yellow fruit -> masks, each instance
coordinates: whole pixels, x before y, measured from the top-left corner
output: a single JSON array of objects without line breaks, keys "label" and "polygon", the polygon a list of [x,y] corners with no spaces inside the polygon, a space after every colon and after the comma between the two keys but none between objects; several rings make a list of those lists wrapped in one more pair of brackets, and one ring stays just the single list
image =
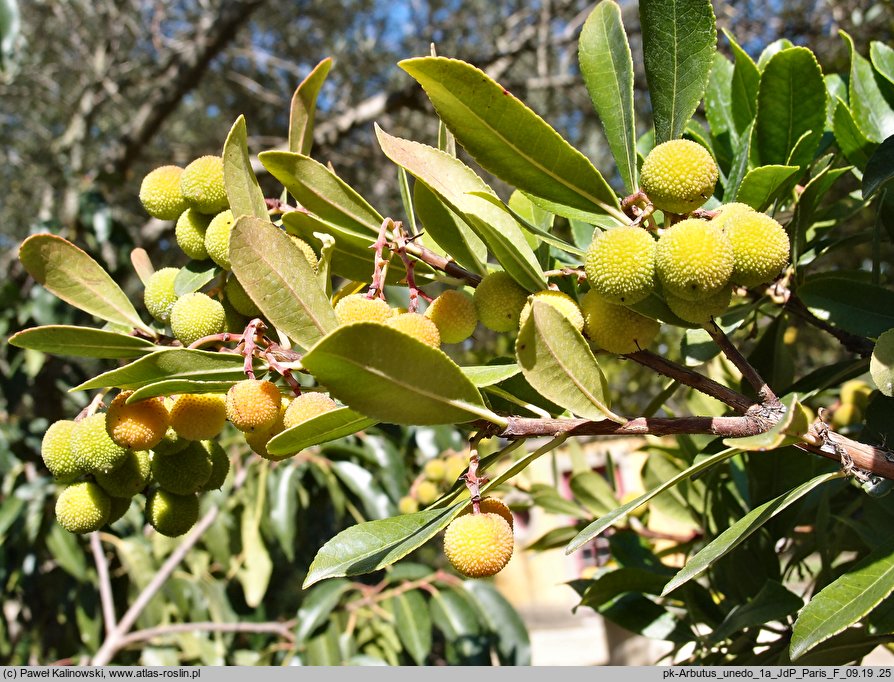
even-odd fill
[{"label": "yellow fruit", "polygon": [[114,498],[130,498],[143,490],[149,482],[150,474],[150,463],[149,452],[142,451],[130,451],[125,460],[120,466],[108,473],[95,473],[96,481],[108,495]]},{"label": "yellow fruit", "polygon": [[205,247],[205,235],[211,219],[210,217],[199,212],[193,208],[189,208],[180,215],[175,226],[175,237],[178,245],[188,258],[195,260],[204,260],[208,258],[208,253]]},{"label": "yellow fruit", "polygon": [[426,310],[425,315],[434,322],[439,331],[441,342],[450,344],[464,341],[471,336],[477,326],[478,318],[474,302],[472,298],[460,290],[447,290],[435,299]]},{"label": "yellow fruit", "polygon": [[430,481],[424,480],[416,486],[415,494],[416,498],[421,505],[426,506],[437,500],[440,495],[437,485]]},{"label": "yellow fruit", "polygon": [[110,513],[105,525],[110,525],[124,516],[124,515],[129,509],[132,501],[132,497],[110,497]]},{"label": "yellow fruit", "polygon": [[235,311],[242,315],[252,318],[260,316],[261,312],[259,308],[249,296],[239,281],[231,274],[228,278],[225,287],[225,291],[227,299],[230,303]]},{"label": "yellow fruit", "polygon": [[213,217],[206,230],[204,246],[211,259],[219,266],[227,271],[231,270],[229,247],[230,238],[234,222],[233,211],[225,210]]},{"label": "yellow fruit", "polygon": [[[161,440],[152,448],[153,454],[161,456],[166,456],[174,454],[183,450],[191,441],[180,436],[173,428],[169,426]],[[166,406],[173,407],[174,400],[166,401]]]},{"label": "yellow fruit", "polygon": [[62,527],[73,533],[82,534],[97,530],[106,524],[109,517],[111,504],[109,496],[97,485],[91,482],[80,482],[67,487],[62,491],[56,501],[55,510],[57,520]]},{"label": "yellow fruit", "polygon": [[423,467],[423,473],[426,478],[431,481],[436,482],[442,481],[445,477],[447,470],[447,466],[445,461],[440,459],[433,459],[428,461],[427,461]]},{"label": "yellow fruit", "polygon": [[767,215],[753,211],[738,211],[731,214],[725,212],[711,222],[718,222],[732,245],[734,261],[734,268],[731,278],[734,283],[749,287],[772,281],[789,261],[790,242],[785,230],[777,221]]},{"label": "yellow fruit", "polygon": [[189,346],[199,339],[222,332],[225,324],[225,312],[220,302],[202,293],[189,293],[179,298],[171,309],[170,322],[174,336],[185,346]]},{"label": "yellow fruit", "polygon": [[146,509],[146,515],[149,522],[158,533],[170,537],[177,537],[186,533],[194,526],[198,519],[199,507],[198,497],[194,494],[188,495],[177,495],[161,489],[157,489],[152,492],[147,500]]},{"label": "yellow fruit", "polygon": [[519,316],[527,301],[528,293],[514,281],[508,273],[498,271],[489,274],[483,278],[476,288],[474,295],[474,301],[479,321],[486,327],[496,332],[505,332],[517,330],[519,323]]},{"label": "yellow fruit", "polygon": [[304,254],[305,258],[315,272],[317,272],[319,263],[318,258],[312,247],[305,241],[294,235],[289,235],[291,240],[301,251]]},{"label": "yellow fruit", "polygon": [[97,413],[78,422],[73,430],[72,437],[72,446],[76,460],[79,466],[86,471],[94,473],[111,471],[121,465],[127,456],[127,450],[114,442],[106,431],[106,413]]},{"label": "yellow fruit", "polygon": [[272,426],[266,429],[243,434],[247,443],[254,452],[264,458],[273,461],[284,459],[292,454],[272,456],[268,451],[266,447],[269,440],[280,433],[285,429],[284,419],[286,411],[290,403],[288,398],[282,397],[278,418]]},{"label": "yellow fruit", "polygon": [[465,576],[476,578],[492,576],[502,570],[511,558],[513,550],[513,532],[506,520],[498,514],[490,513],[459,515],[447,528],[444,538],[444,550],[448,559],[455,569]]},{"label": "yellow fruit", "polygon": [[230,460],[226,452],[223,448],[217,441],[209,440],[200,441],[200,445],[207,453],[212,465],[211,473],[208,479],[202,486],[201,491],[217,490],[221,488],[225,481],[230,469]]},{"label": "yellow fruit", "polygon": [[725,287],[716,293],[701,301],[690,301],[676,296],[670,293],[665,294],[666,302],[673,313],[685,321],[695,324],[705,324],[713,317],[721,315],[729,306],[731,299],[731,287]]},{"label": "yellow fruit", "polygon": [[851,380],[842,384],[840,391],[840,399],[842,403],[852,403],[862,410],[866,409],[872,389],[866,382],[859,380]]},{"label": "yellow fruit", "polygon": [[611,303],[631,305],[644,299],[654,290],[656,241],[646,229],[632,226],[624,226],[596,233],[593,240],[587,250],[585,258],[585,269],[591,289]]},{"label": "yellow fruit", "polygon": [[335,313],[341,325],[356,322],[369,321],[384,322],[391,318],[394,312],[383,299],[370,299],[364,294],[353,294],[340,299],[335,307]]},{"label": "yellow fruit", "polygon": [[[485,497],[480,500],[479,505],[479,510],[481,514],[496,514],[503,518],[508,524],[510,529],[514,528],[514,520],[511,511],[507,505],[497,498],[489,497]],[[461,515],[471,514],[474,506],[470,503],[461,513]]]},{"label": "yellow fruit", "polygon": [[59,420],[50,425],[43,438],[41,446],[41,455],[46,466],[58,483],[69,483],[88,472],[76,456],[73,447],[73,433],[77,423],[71,420]]},{"label": "yellow fruit", "polygon": [[678,214],[686,214],[700,207],[712,196],[719,174],[717,166],[708,150],[695,142],[681,139],[666,142],[655,147],[647,156],[643,164],[641,174],[641,186],[654,206],[663,211]]},{"label": "yellow fruit", "polygon": [[108,409],[106,417],[106,427],[112,440],[122,447],[139,450],[146,450],[155,447],[163,438],[168,428],[170,417],[162,397],[151,398],[126,404],[128,398],[134,391],[123,391],[114,398]]},{"label": "yellow fruit", "polygon": [[399,499],[398,508],[400,514],[413,514],[420,510],[417,502],[413,497],[406,496]]},{"label": "yellow fruit", "polygon": [[162,268],[151,275],[145,286],[144,295],[144,303],[147,310],[155,319],[163,324],[169,324],[171,309],[178,298],[174,290],[174,282],[179,272],[178,268]]},{"label": "yellow fruit", "polygon": [[854,403],[843,403],[832,413],[831,424],[835,429],[840,429],[854,424],[858,424],[862,422],[863,418],[862,410]]},{"label": "yellow fruit", "polygon": [[191,441],[210,439],[218,435],[226,422],[226,406],[223,396],[216,394],[184,394],[176,397],[170,411],[170,420],[171,426],[179,436]]},{"label": "yellow fruit", "polygon": [[286,410],[284,417],[284,424],[285,428],[291,428],[321,414],[337,409],[337,405],[328,395],[317,392],[307,392],[293,399]]},{"label": "yellow fruit", "polygon": [[722,223],[736,215],[740,215],[744,213],[754,213],[755,211],[750,205],[739,202],[731,202],[717,207],[714,220],[720,223],[721,229],[723,229],[723,225]]},{"label": "yellow fruit", "polygon": [[188,206],[187,202],[181,191],[180,185],[183,171],[179,166],[167,165],[155,169],[145,176],[140,186],[139,197],[146,211],[153,217],[163,220],[175,220]]},{"label": "yellow fruit", "polygon": [[658,322],[639,314],[628,308],[609,303],[593,292],[589,292],[581,298],[581,307],[585,321],[585,333],[596,346],[617,354],[628,354],[647,347],[657,334],[660,326]]},{"label": "yellow fruit", "polygon": [[432,320],[418,313],[410,313],[408,312],[399,314],[386,320],[386,324],[432,347],[437,348],[440,346],[440,336],[438,328]]},{"label": "yellow fruit", "polygon": [[257,430],[264,430],[272,426],[278,418],[281,402],[281,395],[276,385],[269,381],[246,379],[231,386],[226,396],[226,409],[227,417],[236,428],[244,432],[249,432]]},{"label": "yellow fruit", "polygon": [[211,458],[208,452],[200,443],[193,443],[175,456],[165,457],[156,457],[152,459],[151,468],[153,478],[160,488],[178,495],[188,495],[201,490],[211,476],[212,468]]},{"label": "yellow fruit", "polygon": [[180,190],[189,205],[204,214],[215,214],[227,208],[228,204],[224,183],[222,158],[218,156],[203,156],[193,161],[184,169],[180,178]]},{"label": "yellow fruit", "polygon": [[[644,493],[633,491],[628,491],[620,499],[619,504],[622,506],[640,497]],[[641,518],[645,515],[648,510],[648,504],[643,504],[631,511],[628,515]]]},{"label": "yellow fruit", "polygon": [[714,223],[698,219],[689,219],[677,223],[663,234],[658,243],[656,257],[656,269],[658,277],[666,290],[678,297],[693,301],[703,300],[715,294],[727,285],[733,272],[734,263],[733,248],[728,238]]},{"label": "yellow fruit", "polygon": [[[583,331],[584,321],[583,316],[577,303],[568,295],[562,292],[549,290],[544,290],[534,294],[531,300],[538,300],[549,304],[562,314],[579,331]],[[525,304],[520,314],[519,326],[523,326],[531,312],[531,303],[530,301]]]},{"label": "yellow fruit", "polygon": [[446,459],[446,466],[445,479],[452,485],[465,471],[468,465],[468,461],[463,455],[452,455]]}]

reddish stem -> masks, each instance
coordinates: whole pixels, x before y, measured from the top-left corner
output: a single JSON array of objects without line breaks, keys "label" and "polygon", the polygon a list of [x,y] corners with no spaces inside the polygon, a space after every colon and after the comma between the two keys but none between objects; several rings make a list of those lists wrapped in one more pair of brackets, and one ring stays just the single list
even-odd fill
[{"label": "reddish stem", "polygon": [[417,311],[420,291],[416,285],[414,274],[415,263],[406,253],[407,235],[398,222],[393,232],[395,244],[399,255],[406,269],[406,280],[409,291],[409,295],[408,312],[413,313]]},{"label": "reddish stem", "polygon": [[478,453],[478,444],[483,435],[479,434],[472,438],[470,445],[470,449],[469,466],[467,472],[460,477],[464,480],[471,496],[472,510],[472,514],[479,514],[481,497],[480,494],[480,486],[489,480],[486,476],[480,477],[477,475],[480,459]]},{"label": "reddish stem", "polygon": [[374,269],[372,280],[367,296],[369,299],[383,298],[384,282],[384,271],[389,259],[384,258],[383,253],[388,245],[387,234],[389,228],[395,225],[394,221],[390,218],[385,218],[381,226],[377,240],[371,247],[375,250]]}]

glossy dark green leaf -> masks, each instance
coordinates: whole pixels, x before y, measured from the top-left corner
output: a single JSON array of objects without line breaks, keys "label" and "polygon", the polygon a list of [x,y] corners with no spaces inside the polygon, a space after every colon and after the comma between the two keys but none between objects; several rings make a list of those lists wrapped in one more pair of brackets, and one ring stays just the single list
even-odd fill
[{"label": "glossy dark green leaf", "polygon": [[295,560],[296,547],[295,539],[298,532],[296,516],[301,505],[299,496],[300,478],[304,474],[300,466],[281,466],[268,471],[267,489],[269,511],[267,519],[269,528],[286,557],[290,562]]},{"label": "glossy dark green leaf", "polygon": [[272,455],[290,456],[306,448],[341,438],[363,430],[375,424],[376,420],[368,418],[348,408],[340,408],[321,414],[283,431],[268,442],[267,451]]},{"label": "glossy dark green leaf", "polygon": [[232,127],[226,139],[222,153],[224,180],[228,202],[235,218],[245,215],[267,220],[268,212],[263,193],[253,171],[247,145],[247,130],[244,116],[240,115]]},{"label": "glossy dark green leaf", "polygon": [[462,372],[467,376],[476,387],[485,387],[497,384],[518,374],[522,369],[515,363],[508,364],[479,366],[471,366],[461,367]]},{"label": "glossy dark green leaf", "polygon": [[769,165],[751,169],[744,178],[736,194],[736,201],[747,204],[759,211],[763,211],[778,197],[781,190],[787,187],[789,181],[799,170],[799,166]]},{"label": "glossy dark green leaf", "polygon": [[386,603],[390,611],[394,615],[396,631],[403,646],[417,665],[424,665],[432,647],[432,625],[431,618],[426,600],[418,590],[411,590],[391,597]]},{"label": "glossy dark green leaf", "polygon": [[[584,251],[568,243],[549,232],[552,222],[557,214],[550,212],[544,203],[537,198],[517,190],[512,193],[507,204],[503,204],[499,197],[487,192],[471,192],[470,194],[485,199],[500,208],[507,208],[511,214],[525,230],[524,236],[531,248],[535,249],[545,243],[558,249],[579,256],[584,256]],[[542,218],[547,218],[548,225],[542,226],[537,224]]]},{"label": "glossy dark green leaf", "polygon": [[894,292],[886,288],[844,277],[823,276],[809,279],[798,289],[798,294],[802,301],[820,318],[853,333],[874,338],[894,326]]},{"label": "glossy dark green leaf", "polygon": [[562,496],[560,492],[554,486],[543,483],[532,483],[529,490],[534,505],[549,513],[581,519],[589,518],[588,514],[576,504]]},{"label": "glossy dark green leaf", "polygon": [[730,33],[725,32],[733,52],[735,63],[731,84],[732,112],[736,131],[740,136],[752,125],[757,114],[757,102],[760,79],[760,72],[752,59],[739,45]]},{"label": "glossy dark green leaf", "polygon": [[89,574],[85,558],[85,554],[80,547],[77,536],[65,530],[57,523],[51,523],[46,540],[46,546],[55,562],[64,570],[80,582],[87,581]]},{"label": "glossy dark green leaf", "polygon": [[730,163],[730,169],[725,179],[724,190],[724,197],[735,197],[748,171],[750,156],[751,158],[754,120],[742,132]]},{"label": "glossy dark green leaf", "polygon": [[52,354],[82,357],[125,359],[139,357],[158,348],[149,341],[143,338],[106,330],[64,325],[48,325],[24,330],[13,335],[8,339],[11,345]]},{"label": "glossy dark green leaf", "polygon": [[331,464],[331,471],[339,480],[346,490],[350,491],[362,504],[363,516],[368,519],[386,519],[399,511],[370,471],[366,468],[350,461],[338,461]]},{"label": "glossy dark green leaf", "polygon": [[886,92],[890,94],[890,84],[878,77],[869,60],[859,54],[851,37],[843,31],[839,31],[850,52],[851,61],[849,79],[849,103],[856,124],[869,140],[880,143],[894,133],[894,112],[886,97]]},{"label": "glossy dark green leaf", "polygon": [[202,261],[191,261],[185,266],[179,270],[174,282],[174,291],[177,296],[180,296],[197,291],[213,280],[219,270],[216,264],[210,260],[204,260]]},{"label": "glossy dark green leaf", "polygon": [[289,135],[289,151],[309,156],[313,143],[314,122],[318,95],[332,65],[332,58],[327,58],[319,62],[303,81],[297,87],[292,98],[290,108]]},{"label": "glossy dark green leaf", "polygon": [[757,595],[746,603],[736,605],[729,613],[723,621],[710,635],[709,641],[713,643],[719,642],[746,628],[759,628],[768,623],[783,620],[788,616],[797,612],[803,605],[803,599],[786,588],[778,582],[772,580],[767,582]]},{"label": "glossy dark green leaf", "polygon": [[778,53],[786,49],[794,47],[794,45],[788,38],[780,38],[767,45],[760,54],[757,64],[758,71],[763,72],[770,60]]},{"label": "glossy dark green leaf", "polygon": [[870,362],[870,373],[875,385],[883,395],[894,398],[894,329],[889,329],[878,337]]},{"label": "glossy dark green leaf", "polygon": [[894,135],[881,143],[869,160],[864,171],[862,182],[862,190],[863,198],[867,200],[894,177]]},{"label": "glossy dark green leaf", "polygon": [[641,0],[639,10],[643,41],[643,56],[655,124],[655,143],[658,144],[681,136],[704,94],[716,48],[716,30],[714,13],[710,0]]},{"label": "glossy dark green leaf", "polygon": [[858,125],[850,108],[839,98],[833,115],[833,131],[837,142],[848,162],[861,169],[865,168],[875,151],[877,145],[865,135]]},{"label": "glossy dark green leaf", "polygon": [[[710,127],[710,136],[713,143],[713,149],[721,167],[725,169],[724,159],[728,160],[737,141],[738,135],[733,114],[732,103],[732,81],[734,66],[723,54],[717,52],[711,70],[705,94],[705,114]],[[711,148],[709,143],[706,147]]]},{"label": "glossy dark green leaf", "polygon": [[531,645],[527,628],[518,613],[501,593],[490,583],[478,580],[465,580],[463,584],[464,589],[468,592],[497,641],[497,654],[502,665],[526,666],[531,664]]},{"label": "glossy dark green leaf", "polygon": [[479,274],[486,274],[487,247],[465,220],[448,206],[431,190],[421,182],[415,182],[413,193],[415,206],[419,217],[425,228],[426,238],[430,238],[463,267]]},{"label": "glossy dark green leaf", "polygon": [[226,393],[235,381],[211,381],[187,379],[170,379],[147,384],[135,390],[127,399],[127,403],[131,403],[157,396],[168,396],[187,393],[192,394],[217,393]]}]

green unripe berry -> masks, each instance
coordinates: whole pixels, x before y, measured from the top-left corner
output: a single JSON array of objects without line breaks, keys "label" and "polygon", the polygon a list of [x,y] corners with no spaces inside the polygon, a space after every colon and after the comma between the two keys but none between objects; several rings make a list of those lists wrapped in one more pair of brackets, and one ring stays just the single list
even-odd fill
[{"label": "green unripe berry", "polygon": [[474,302],[472,298],[460,290],[447,290],[437,297],[426,310],[425,315],[434,322],[440,334],[441,342],[449,344],[462,342],[471,336],[477,326],[478,318]]},{"label": "green unripe berry", "polygon": [[108,434],[106,426],[106,413],[97,413],[78,422],[73,430],[72,439],[73,450],[80,467],[91,473],[110,472],[124,463],[129,451],[115,443]]},{"label": "green unripe berry", "polygon": [[732,281],[747,288],[772,281],[787,264],[789,260],[790,242],[785,229],[774,219],[762,213],[754,211],[736,211],[731,214],[727,210],[711,222],[717,223],[725,233],[732,246],[734,261],[734,268],[731,277]]},{"label": "green unripe berry", "polygon": [[171,309],[178,298],[174,289],[174,283],[179,272],[177,268],[170,267],[160,269],[152,274],[146,283],[144,291],[144,305],[153,318],[163,324],[169,324]]},{"label": "green unripe berry", "polygon": [[227,208],[228,204],[224,182],[222,157],[217,156],[203,156],[190,163],[184,170],[180,178],[180,189],[189,206],[204,214],[215,214]]},{"label": "green unripe berry", "polygon": [[[584,321],[580,308],[577,303],[568,295],[559,291],[546,290],[536,293],[531,297],[532,301],[537,300],[547,303],[553,307],[558,311],[579,331],[583,331]],[[527,301],[520,314],[519,325],[520,327],[526,323],[531,311],[531,301]]]},{"label": "green unripe berry", "polygon": [[644,299],[654,290],[656,241],[646,229],[632,226],[624,226],[596,233],[587,251],[585,258],[585,269],[591,289],[610,302],[621,305],[631,305]]},{"label": "green unripe berry", "polygon": [[341,325],[357,322],[374,321],[383,323],[392,317],[395,311],[382,299],[371,299],[363,294],[353,294],[340,299],[333,309]]},{"label": "green unripe berry", "polygon": [[151,526],[160,534],[169,537],[178,537],[188,532],[197,523],[199,510],[199,503],[197,495],[179,495],[160,489],[156,489],[149,496],[146,506],[146,516]]},{"label": "green unripe berry", "polygon": [[607,302],[594,292],[589,292],[581,298],[581,307],[585,321],[585,333],[597,347],[618,354],[628,354],[647,347],[657,334],[660,326],[658,322],[637,313],[624,306],[620,306]]},{"label": "green unripe berry", "polygon": [[179,298],[171,309],[170,323],[174,335],[185,347],[204,337],[220,333],[224,330],[225,318],[225,312],[220,302],[211,298],[205,294],[196,292],[187,294]]},{"label": "green unripe berry", "polygon": [[188,206],[187,201],[181,190],[182,168],[172,165],[167,165],[155,169],[145,176],[141,184],[139,195],[140,200],[148,214],[160,220],[175,220]]},{"label": "green unripe berry", "polygon": [[229,249],[231,235],[234,223],[234,217],[232,211],[226,210],[212,217],[205,234],[204,246],[208,254],[216,264],[227,271],[231,270],[231,265]]},{"label": "green unripe berry", "polygon": [[133,498],[129,497],[110,497],[110,513],[106,525],[110,525],[122,518],[129,509]]},{"label": "green unripe berry", "polygon": [[662,211],[678,214],[687,214],[703,205],[712,196],[719,174],[717,166],[709,151],[697,143],[689,140],[678,139],[669,141],[656,146],[647,156],[642,166],[641,177],[642,187],[654,206]]},{"label": "green unripe berry", "polygon": [[261,311],[247,293],[239,281],[231,274],[228,278],[225,287],[225,291],[227,299],[235,311],[242,315],[251,318],[257,317],[261,315]]},{"label": "green unripe berry", "polygon": [[[174,454],[183,450],[191,441],[182,437],[171,427],[169,427],[160,441],[152,449],[155,456],[166,456]],[[169,403],[173,406],[173,400]]]},{"label": "green unripe berry", "polygon": [[656,255],[656,273],[666,291],[686,300],[695,301],[703,300],[715,294],[727,285],[733,272],[734,263],[733,248],[729,240],[715,223],[697,219],[687,219],[674,225],[662,235],[658,243]]},{"label": "green unripe berry", "polygon": [[97,485],[91,482],[80,482],[67,487],[61,493],[56,501],[55,510],[57,521],[64,528],[70,532],[80,534],[92,532],[101,528],[109,519],[111,504],[109,496]]},{"label": "green unripe berry", "polygon": [[479,321],[486,327],[496,332],[506,332],[516,330],[519,325],[519,316],[527,301],[528,293],[514,281],[508,273],[501,271],[496,271],[485,276],[476,288],[474,295],[474,301]]},{"label": "green unripe berry", "polygon": [[62,483],[69,483],[88,472],[76,456],[73,447],[73,433],[77,423],[70,420],[60,420],[50,425],[43,438],[41,446],[41,455],[46,466],[57,482]]},{"label": "green unripe berry", "polygon": [[440,347],[440,336],[437,325],[430,319],[418,313],[412,313],[409,312],[396,315],[386,320],[385,324],[398,330],[430,346],[436,348]]},{"label": "green unripe berry", "polygon": [[179,495],[188,495],[196,492],[202,488],[210,478],[212,470],[212,463],[208,452],[198,443],[193,443],[175,456],[153,458],[151,465],[152,476],[161,489]]},{"label": "green unripe berry", "polygon": [[287,398],[283,397],[281,402],[279,415],[274,425],[265,430],[257,430],[253,432],[245,432],[244,435],[246,442],[255,453],[266,459],[273,461],[277,461],[290,456],[295,453],[273,456],[267,450],[267,444],[272,438],[280,433],[285,429],[284,418],[290,402]]},{"label": "green unripe berry", "polygon": [[179,247],[190,258],[194,260],[204,260],[208,258],[208,253],[205,247],[205,234],[212,218],[199,212],[195,209],[189,208],[180,215],[175,226],[175,237]]},{"label": "green unripe berry", "polygon": [[109,496],[116,498],[130,498],[143,490],[149,482],[150,474],[150,460],[148,451],[129,451],[125,460],[118,468],[106,473],[99,472],[95,474],[96,481]]},{"label": "green unripe berry", "polygon": [[217,441],[209,440],[205,440],[200,442],[201,447],[208,453],[212,466],[211,474],[206,482],[202,486],[201,491],[217,490],[223,486],[230,469],[230,460],[226,452],[223,448]]},{"label": "green unripe berry", "polygon": [[440,495],[437,485],[430,481],[424,480],[417,485],[415,492],[416,498],[420,505],[426,506],[436,501]]},{"label": "green unripe berry", "polygon": [[709,322],[712,317],[716,317],[724,313],[729,306],[731,299],[731,288],[727,286],[716,293],[700,301],[690,301],[676,296],[670,293],[665,293],[665,299],[672,312],[684,321],[696,324],[703,324]]}]

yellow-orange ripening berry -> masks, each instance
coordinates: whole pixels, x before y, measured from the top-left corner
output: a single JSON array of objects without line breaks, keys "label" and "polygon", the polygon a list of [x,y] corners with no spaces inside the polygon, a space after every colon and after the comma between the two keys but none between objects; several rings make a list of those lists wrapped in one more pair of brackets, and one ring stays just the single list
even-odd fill
[{"label": "yellow-orange ripening berry", "polygon": [[609,303],[593,292],[589,292],[581,298],[581,307],[585,321],[584,332],[597,347],[618,354],[628,354],[647,347],[657,334],[660,326],[658,322],[641,315],[626,307]]},{"label": "yellow-orange ripening berry", "polygon": [[472,298],[460,290],[447,290],[437,297],[426,310],[425,315],[434,322],[440,334],[441,342],[450,344],[464,341],[471,336],[477,326],[478,318],[474,302]]},{"label": "yellow-orange ripening berry", "polygon": [[[542,301],[549,304],[562,314],[578,331],[583,331],[584,321],[580,308],[577,303],[568,295],[559,291],[545,290],[536,293],[532,296],[532,300]],[[530,315],[531,307],[531,301],[528,301],[525,305],[521,312],[519,322],[520,326],[524,325]]]},{"label": "yellow-orange ripening berry", "polygon": [[185,394],[177,396],[170,410],[170,425],[178,435],[190,441],[210,439],[218,435],[226,422],[226,407],[224,397],[218,394]]},{"label": "yellow-orange ripening berry", "polygon": [[716,317],[724,313],[730,305],[732,290],[728,285],[716,293],[703,300],[697,301],[690,301],[676,296],[670,293],[665,293],[665,299],[672,312],[684,321],[696,324],[703,324],[708,322],[712,317]]},{"label": "yellow-orange ripening berry", "polygon": [[75,455],[72,437],[77,423],[71,420],[60,420],[50,425],[43,438],[41,446],[41,455],[46,466],[57,482],[64,483],[70,483],[87,472]]},{"label": "yellow-orange ripening berry", "polygon": [[407,496],[400,498],[398,505],[398,509],[401,514],[412,514],[420,510],[418,503],[414,498]]},{"label": "yellow-orange ripening berry", "polygon": [[97,413],[78,422],[73,430],[72,439],[72,447],[79,465],[85,470],[93,473],[111,471],[121,465],[127,456],[128,451],[113,441],[107,433],[105,413]]},{"label": "yellow-orange ripening berry", "polygon": [[498,270],[485,276],[476,288],[474,295],[474,301],[479,321],[486,327],[496,332],[506,332],[516,330],[519,325],[519,316],[527,301],[528,293],[515,282],[509,274]]},{"label": "yellow-orange ripening berry", "polygon": [[227,208],[228,204],[224,183],[222,158],[218,156],[203,156],[190,163],[184,170],[180,178],[180,189],[189,206],[204,214],[215,214]]},{"label": "yellow-orange ripening berry", "polygon": [[159,487],[169,492],[179,495],[186,495],[194,493],[202,489],[211,476],[213,466],[209,453],[200,443],[196,442],[191,444],[181,452],[169,457],[154,457],[151,464],[152,477]]},{"label": "yellow-orange ripening berry", "polygon": [[177,537],[186,533],[194,526],[198,519],[199,507],[198,497],[194,494],[186,495],[177,495],[161,489],[157,489],[152,492],[147,500],[146,507],[146,515],[150,524],[159,534],[171,537]]},{"label": "yellow-orange ripening berry", "polygon": [[447,466],[445,461],[440,459],[433,459],[426,462],[423,467],[423,475],[429,480],[436,482],[442,481],[445,477],[447,470]]},{"label": "yellow-orange ripening berry", "polygon": [[239,281],[231,274],[228,278],[225,287],[225,291],[227,299],[232,306],[234,310],[242,315],[252,318],[260,316],[261,312],[259,308],[249,296]]},{"label": "yellow-orange ripening berry", "polygon": [[208,253],[205,247],[205,235],[211,219],[210,217],[199,212],[193,208],[189,208],[180,215],[175,226],[175,237],[178,245],[186,256],[194,260],[204,260],[208,258]]},{"label": "yellow-orange ripening berry", "polygon": [[712,196],[719,174],[717,166],[709,151],[695,142],[681,139],[666,142],[655,147],[647,156],[643,164],[641,174],[641,183],[643,189],[655,207],[663,211],[678,214],[686,214],[700,207]]},{"label": "yellow-orange ripening berry", "polygon": [[281,403],[281,395],[276,385],[269,381],[246,379],[231,386],[226,396],[226,407],[227,417],[236,428],[244,432],[267,429],[274,424],[278,417]]},{"label": "yellow-orange ripening berry", "polygon": [[201,447],[208,453],[212,466],[211,474],[206,482],[202,486],[201,491],[217,490],[223,486],[230,469],[230,459],[223,447],[216,441],[211,440],[200,441]]},{"label": "yellow-orange ripening berry", "polygon": [[111,472],[95,474],[96,481],[108,495],[114,498],[131,498],[145,488],[149,481],[150,475],[150,460],[148,451],[130,451],[123,463]]},{"label": "yellow-orange ripening berry", "polygon": [[440,495],[437,485],[430,481],[424,480],[416,486],[415,495],[420,505],[426,506],[436,501]]},{"label": "yellow-orange ripening berry", "polygon": [[90,482],[80,482],[67,487],[61,493],[57,499],[55,510],[57,520],[62,527],[73,533],[82,534],[97,530],[106,524],[109,517],[111,504],[110,498],[97,484]]},{"label": "yellow-orange ripening berry", "polygon": [[221,333],[225,324],[225,312],[220,302],[202,293],[190,293],[180,297],[171,308],[170,323],[174,335],[184,346],[188,346],[203,337]]},{"label": "yellow-orange ripening berry", "polygon": [[294,235],[289,235],[290,238],[293,244],[299,248],[304,255],[306,260],[315,272],[317,272],[319,263],[318,258],[312,247],[305,241]]},{"label": "yellow-orange ripening berry", "polygon": [[696,301],[708,298],[727,285],[733,272],[734,262],[733,247],[726,235],[712,222],[696,219],[687,219],[676,224],[664,233],[659,240],[656,253],[656,272],[666,291],[686,300]]},{"label": "yellow-orange ripening berry", "polygon": [[284,419],[286,411],[290,403],[289,398],[283,397],[281,403],[278,417],[274,424],[266,429],[249,432],[243,434],[247,444],[249,445],[252,451],[264,458],[273,461],[277,461],[288,457],[295,453],[274,456],[269,453],[266,446],[270,439],[282,432],[285,428]]},{"label": "yellow-orange ripening berry", "polygon": [[492,513],[461,515],[449,524],[444,537],[444,550],[448,559],[455,569],[467,577],[477,578],[493,576],[505,567],[512,555],[514,542],[512,529],[502,516]]},{"label": "yellow-orange ripening berry", "polygon": [[628,305],[636,303],[646,298],[654,290],[656,241],[646,229],[632,226],[624,226],[602,232],[598,231],[587,250],[585,258],[585,269],[591,289],[611,303]]},{"label": "yellow-orange ripening berry", "polygon": [[144,305],[152,317],[163,324],[169,324],[171,309],[178,298],[174,289],[174,285],[179,269],[172,268],[163,268],[153,273],[146,283],[144,293]]},{"label": "yellow-orange ripening berry", "polygon": [[205,233],[205,249],[212,260],[219,266],[227,271],[231,270],[230,251],[230,238],[235,220],[232,211],[226,210],[213,217]]},{"label": "yellow-orange ripening berry", "polygon": [[301,395],[292,400],[287,409],[284,416],[284,424],[285,428],[291,428],[312,418],[333,410],[337,409],[337,404],[326,394],[315,392],[308,392]]},{"label": "yellow-orange ripening berry", "polygon": [[352,294],[339,300],[335,307],[335,313],[340,323],[345,324],[368,321],[384,322],[393,316],[394,311],[383,299],[369,299],[365,294]]},{"label": "yellow-orange ripening berry", "polygon": [[772,281],[776,276],[789,262],[790,242],[785,229],[774,219],[764,214],[754,212],[739,212],[728,217],[724,215],[720,216],[722,227],[733,248],[734,266],[731,278],[734,283],[749,287]]},{"label": "yellow-orange ripening berry", "polygon": [[[489,497],[485,497],[479,501],[479,511],[483,514],[487,513],[492,514],[496,514],[502,517],[508,524],[510,528],[514,528],[514,520],[511,511],[507,505],[497,498]],[[461,513],[462,516],[473,512],[473,505],[470,503]]]},{"label": "yellow-orange ripening berry", "polygon": [[437,327],[433,321],[421,314],[408,312],[399,314],[387,320],[386,324],[432,347],[437,348],[440,346],[440,335]]},{"label": "yellow-orange ripening berry", "polygon": [[146,211],[153,217],[163,220],[176,220],[188,205],[180,186],[183,170],[179,166],[167,165],[155,169],[145,176],[140,186],[139,197]]},{"label": "yellow-orange ripening berry", "polygon": [[134,391],[121,391],[109,406],[106,417],[106,427],[112,440],[122,447],[138,450],[151,449],[161,441],[165,434],[169,425],[169,414],[163,398],[156,397],[127,404],[127,400]]}]

